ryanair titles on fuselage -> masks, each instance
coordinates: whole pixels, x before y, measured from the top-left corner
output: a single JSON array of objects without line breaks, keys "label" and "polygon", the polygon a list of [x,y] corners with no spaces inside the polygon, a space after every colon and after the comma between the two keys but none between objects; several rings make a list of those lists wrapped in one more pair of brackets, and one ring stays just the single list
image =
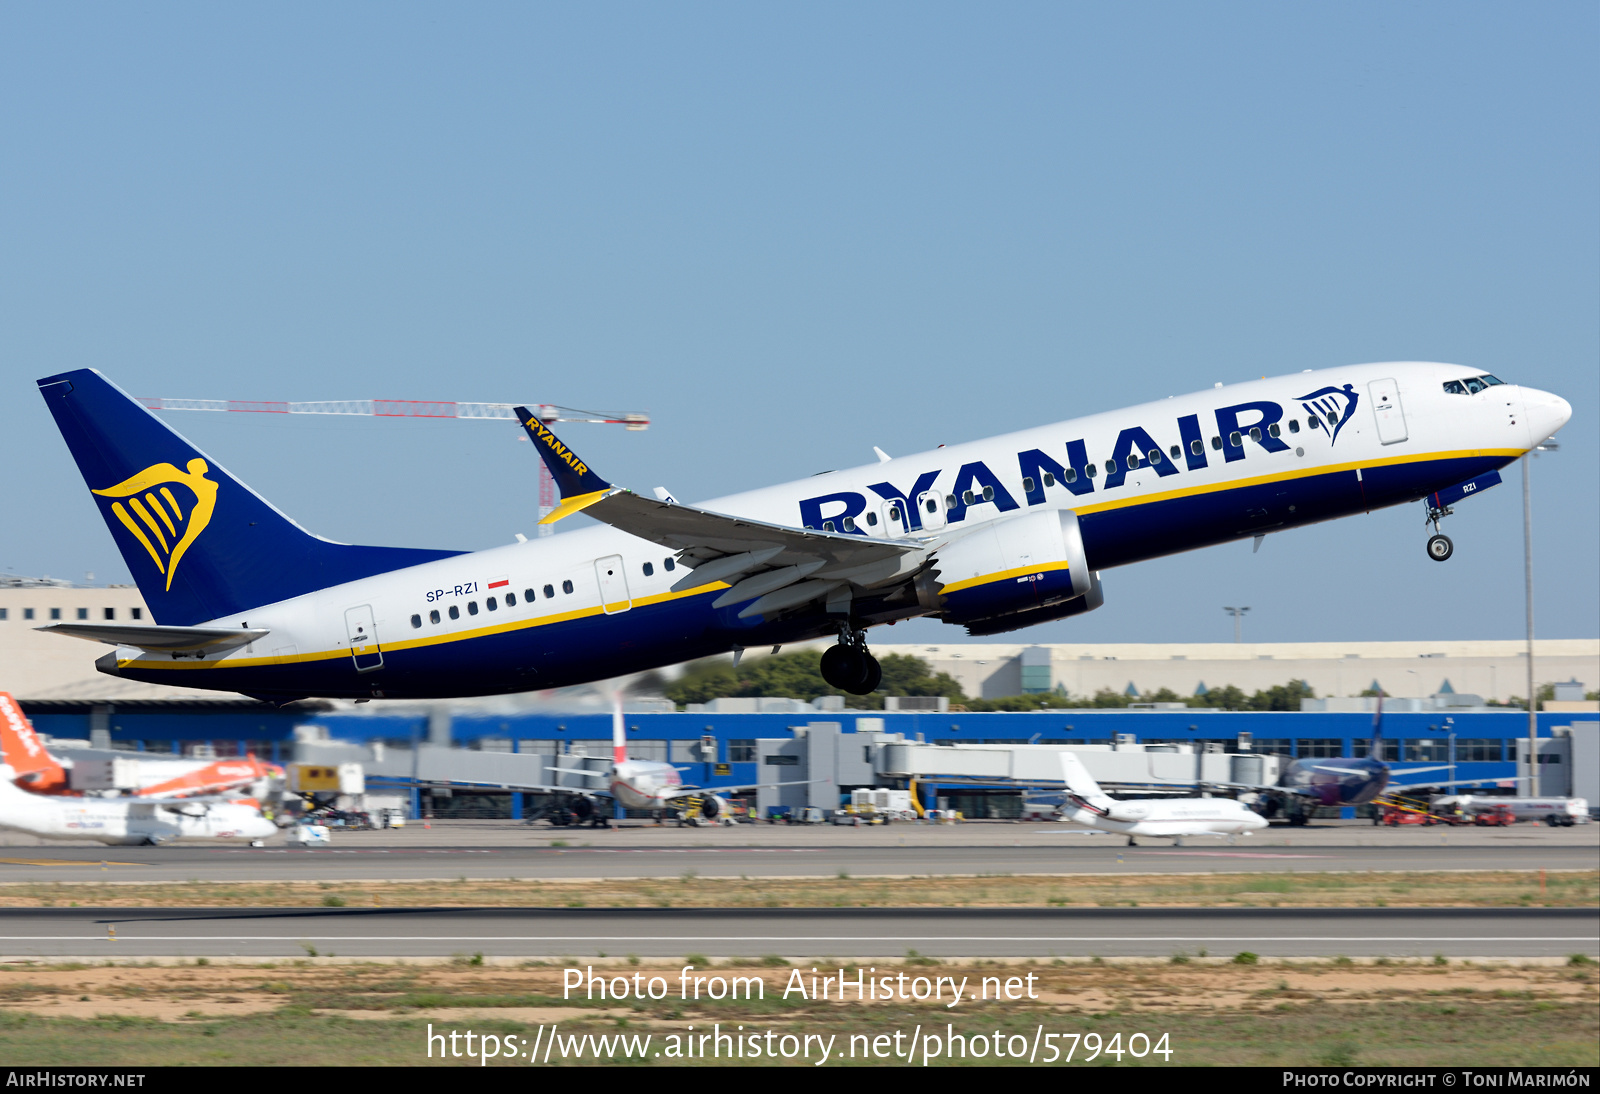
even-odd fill
[{"label": "ryanair titles on fuselage", "polygon": [[[1215,430],[1207,436],[1196,413],[1175,418],[1175,431],[1180,443],[1163,445],[1141,424],[1121,429],[1104,464],[1090,457],[1083,437],[1065,442],[1064,463],[1038,447],[1020,451],[1016,455],[1024,502],[1030,506],[1046,504],[1046,487],[1060,485],[1076,497],[1123,488],[1130,470],[1151,469],[1162,479],[1180,474],[1205,469],[1216,456],[1225,464],[1245,459],[1247,441],[1270,453],[1288,451],[1282,403],[1254,399],[1213,410]],[[927,499],[942,472],[938,469],[920,473],[907,490],[887,481],[868,485],[876,499],[855,491],[840,491],[802,499],[799,503],[800,524],[810,528],[867,535],[863,519],[871,500],[892,504],[909,531],[923,530]],[[1021,505],[984,460],[975,460],[960,464],[949,492],[937,492],[931,512],[940,510],[946,523],[963,522],[971,505],[989,502],[1001,513],[1019,509]],[[1328,386],[1299,397],[1306,416],[1306,430],[1323,433],[1333,444],[1360,400],[1352,383],[1337,387]],[[1298,417],[1288,423],[1291,433],[1302,431]]]}]

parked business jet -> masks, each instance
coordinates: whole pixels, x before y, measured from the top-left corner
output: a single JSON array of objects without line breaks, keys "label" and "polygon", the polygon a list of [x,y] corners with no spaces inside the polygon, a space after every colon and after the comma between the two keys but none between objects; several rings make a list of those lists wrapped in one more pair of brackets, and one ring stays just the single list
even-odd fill
[{"label": "parked business jet", "polygon": [[279,702],[305,697],[426,698],[504,693],[571,685],[724,652],[838,635],[820,665],[830,684],[861,695],[876,689],[881,673],[865,642],[868,627],[926,615],[986,636],[1096,609],[1103,603],[1101,572],[1151,558],[1419,500],[1435,525],[1429,556],[1447,560],[1453,548],[1436,526],[1454,503],[1499,482],[1498,470],[1553,434],[1571,415],[1566,400],[1453,364],[1395,363],[1345,367],[1244,383],[927,452],[693,505],[630,493],[602,479],[529,413],[519,418],[561,488],[562,504],[547,521],[582,510],[602,525],[473,553],[338,544],[308,534],[93,369],[42,378],[38,386],[159,626],[67,622],[44,628],[118,647],[96,663],[103,672],[140,681],[225,690]]},{"label": "parked business jet", "polygon": [[1180,846],[1185,835],[1225,835],[1231,842],[1234,837],[1267,826],[1267,820],[1239,801],[1225,797],[1171,798],[1116,800],[1107,796],[1075,753],[1063,750],[1060,755],[1068,799],[1059,812],[1059,818],[1065,822],[1128,836],[1129,846],[1135,846],[1137,836],[1170,837]]},{"label": "parked business jet", "polygon": [[[124,791],[129,795],[148,799],[185,798],[257,789],[258,784],[282,775],[282,769],[251,756],[241,759],[209,761],[132,753],[125,757],[137,764],[137,784]],[[12,695],[0,691],[0,757],[17,772],[17,786],[31,793],[81,797],[81,792],[73,788],[69,770],[43,745]]]}]

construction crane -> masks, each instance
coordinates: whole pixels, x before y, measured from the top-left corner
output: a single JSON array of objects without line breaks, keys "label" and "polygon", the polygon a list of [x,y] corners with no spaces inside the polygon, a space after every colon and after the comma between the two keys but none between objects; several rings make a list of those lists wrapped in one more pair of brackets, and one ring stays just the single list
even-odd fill
[{"label": "construction crane", "polygon": [[[651,422],[647,413],[602,413],[549,404],[466,402],[382,399],[303,402],[160,398],[144,397],[139,400],[149,410],[356,416],[433,419],[515,420],[514,406],[526,405],[541,422],[619,424],[630,430],[646,430]],[[555,484],[543,461],[538,461],[540,518],[554,510],[558,504]],[[539,536],[552,534],[553,525],[538,525]],[[519,440],[527,441],[526,434],[519,432]]]}]

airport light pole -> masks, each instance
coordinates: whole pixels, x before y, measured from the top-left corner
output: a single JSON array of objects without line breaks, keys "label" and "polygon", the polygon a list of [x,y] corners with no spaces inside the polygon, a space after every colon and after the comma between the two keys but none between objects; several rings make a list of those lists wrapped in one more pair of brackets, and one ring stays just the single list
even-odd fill
[{"label": "airport light pole", "polygon": [[1242,615],[1252,609],[1248,606],[1235,608],[1236,607],[1225,606],[1224,611],[1229,613],[1234,617],[1235,640],[1235,644],[1240,644],[1242,641]]},{"label": "airport light pole", "polygon": [[1531,516],[1531,486],[1530,463],[1535,453],[1542,451],[1558,451],[1560,446],[1548,440],[1523,456],[1522,461],[1525,567],[1526,635],[1528,737],[1529,772],[1527,785],[1529,797],[1538,797],[1540,790],[1540,782],[1537,725],[1537,699],[1535,691],[1534,648],[1534,603]]}]

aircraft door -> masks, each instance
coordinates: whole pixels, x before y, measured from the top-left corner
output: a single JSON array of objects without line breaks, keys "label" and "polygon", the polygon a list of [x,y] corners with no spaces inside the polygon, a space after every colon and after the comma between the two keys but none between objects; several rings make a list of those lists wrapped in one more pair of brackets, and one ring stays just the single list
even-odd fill
[{"label": "aircraft door", "polygon": [[1403,442],[1409,438],[1397,383],[1394,379],[1383,379],[1369,382],[1369,392],[1376,419],[1380,444],[1387,445]]},{"label": "aircraft door", "polygon": [[612,555],[595,560],[595,568],[600,590],[602,607],[605,614],[616,614],[631,609],[631,599],[626,579],[624,564],[621,555]]},{"label": "aircraft door", "polygon": [[369,604],[347,609],[346,614],[347,631],[354,665],[357,672],[369,672],[383,668],[383,658],[376,631],[372,608]]},{"label": "aircraft door", "polygon": [[918,516],[924,530],[942,529],[946,524],[945,501],[944,495],[938,491],[926,491],[917,497]]}]

